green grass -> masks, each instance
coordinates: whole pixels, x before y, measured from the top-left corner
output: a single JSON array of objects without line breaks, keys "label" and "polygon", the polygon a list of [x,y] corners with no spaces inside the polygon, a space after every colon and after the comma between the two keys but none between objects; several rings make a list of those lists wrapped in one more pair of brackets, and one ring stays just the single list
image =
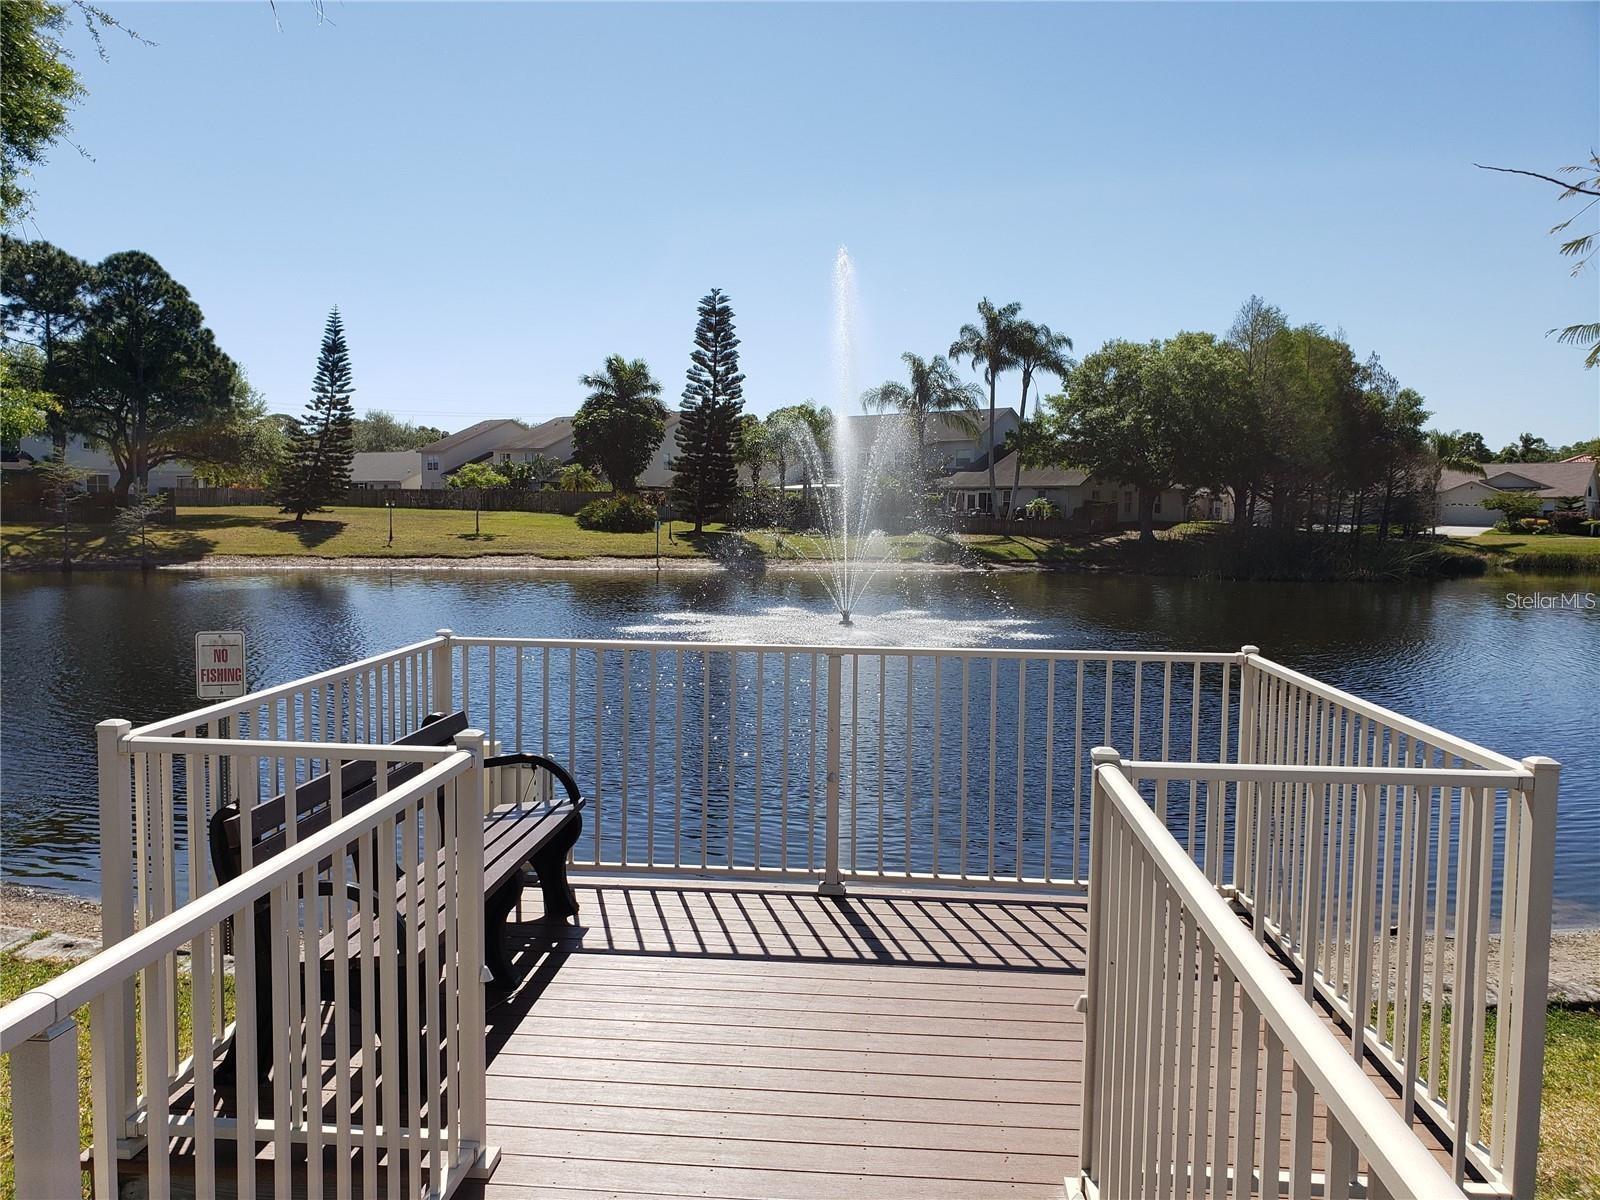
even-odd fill
[{"label": "green grass", "polygon": [[1086,556],[1086,545],[1061,540],[1009,534],[991,535],[966,534],[955,536],[954,541],[967,552],[983,561],[1003,565],[1053,564],[1084,560]]},{"label": "green grass", "polygon": [[[487,555],[530,555],[565,560],[607,556],[653,558],[656,552],[656,533],[620,534],[581,530],[572,517],[548,513],[484,512],[476,523],[471,510],[395,509],[393,546],[388,544],[388,511],[382,508],[340,507],[309,515],[301,526],[268,505],[180,509],[175,527],[152,527],[150,538],[152,562],[190,561],[212,555],[399,558],[422,557],[466,558]],[[47,564],[61,559],[61,526],[8,522],[0,542],[6,564]],[[73,560],[87,566],[139,560],[139,545],[105,528],[73,529]],[[721,526],[711,525],[702,537],[685,536],[683,523],[676,523],[672,540],[663,529],[660,546],[662,558],[693,558],[715,553]]]},{"label": "green grass", "polygon": [[[1593,1149],[1600,1140],[1600,1010],[1552,1005],[1547,1011],[1546,1038],[1536,1196],[1543,1200],[1600,1200],[1600,1160]],[[1444,1008],[1438,1030],[1439,1096],[1449,1099],[1450,1009]],[[1486,1013],[1484,1044],[1486,1083],[1493,1080],[1498,1010]],[[1432,1007],[1424,1004],[1419,1031],[1421,1044],[1428,1047],[1434,1034]],[[1490,1090],[1486,1085],[1483,1118],[1487,1128]],[[1389,1035],[1393,1037],[1393,1009],[1384,1021]]]},{"label": "green grass", "polygon": [[[55,961],[25,960],[9,954],[0,954],[0,1007],[30,990],[41,986],[67,970],[71,964]],[[13,1100],[9,1056],[0,1056],[0,1200],[17,1200],[15,1189],[12,1122]],[[78,1076],[80,1144],[86,1149],[92,1142],[92,1111],[90,1107],[91,1055],[89,1009],[86,1005],[74,1015],[78,1030]],[[187,973],[181,975],[178,990],[178,1050],[180,1059],[190,1056],[193,1050],[193,1029],[191,996]],[[233,1017],[233,978],[229,976],[223,980],[223,1019],[229,1022]],[[83,1195],[91,1195],[91,1185],[86,1175]],[[136,1018],[139,1010],[136,989]],[[142,1080],[142,1062],[139,1067]]]},{"label": "green grass", "polygon": [[1536,535],[1507,533],[1492,531],[1459,543],[1490,554],[1513,570],[1526,573],[1572,574],[1600,574],[1600,536],[1548,534]]}]

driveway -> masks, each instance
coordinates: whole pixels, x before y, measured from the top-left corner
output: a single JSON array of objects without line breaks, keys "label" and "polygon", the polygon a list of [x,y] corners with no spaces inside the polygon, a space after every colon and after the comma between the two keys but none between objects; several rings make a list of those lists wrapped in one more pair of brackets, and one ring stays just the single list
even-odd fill
[{"label": "driveway", "polygon": [[1453,538],[1468,538],[1492,531],[1493,526],[1439,525],[1434,530],[1440,535]]}]

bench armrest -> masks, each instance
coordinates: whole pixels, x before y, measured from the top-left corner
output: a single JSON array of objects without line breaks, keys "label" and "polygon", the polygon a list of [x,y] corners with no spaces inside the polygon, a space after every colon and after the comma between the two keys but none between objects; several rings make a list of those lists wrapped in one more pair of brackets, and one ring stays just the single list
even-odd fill
[{"label": "bench armrest", "polygon": [[566,793],[568,800],[575,809],[583,808],[586,802],[576,782],[567,770],[558,763],[544,756],[530,753],[514,753],[488,757],[484,761],[484,769],[509,766],[531,766],[545,769],[560,782]]}]

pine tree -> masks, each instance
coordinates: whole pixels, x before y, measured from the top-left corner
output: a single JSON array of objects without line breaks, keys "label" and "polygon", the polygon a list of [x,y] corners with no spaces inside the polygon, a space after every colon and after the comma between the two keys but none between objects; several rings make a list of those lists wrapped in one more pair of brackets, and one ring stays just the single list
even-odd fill
[{"label": "pine tree", "polygon": [[673,496],[675,503],[693,517],[696,534],[702,531],[706,519],[735,501],[738,486],[736,452],[743,406],[742,387],[744,376],[738,371],[738,340],[734,330],[734,315],[726,295],[714,287],[699,303],[695,345],[680,406],[681,417],[676,433],[678,453],[673,462]]},{"label": "pine tree", "polygon": [[296,525],[303,523],[304,515],[342,496],[348,490],[353,459],[355,417],[350,398],[353,392],[351,367],[340,313],[335,305],[326,323],[310,400],[305,414],[294,423],[288,457],[280,479],[279,498],[284,513],[294,513]]}]

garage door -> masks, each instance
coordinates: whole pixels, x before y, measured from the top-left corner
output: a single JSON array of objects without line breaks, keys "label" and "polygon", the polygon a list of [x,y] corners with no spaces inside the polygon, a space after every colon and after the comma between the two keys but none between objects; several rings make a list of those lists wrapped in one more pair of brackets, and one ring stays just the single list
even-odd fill
[{"label": "garage door", "polygon": [[1499,514],[1486,509],[1477,503],[1451,503],[1447,502],[1440,505],[1439,524],[1489,527],[1495,523]]}]

